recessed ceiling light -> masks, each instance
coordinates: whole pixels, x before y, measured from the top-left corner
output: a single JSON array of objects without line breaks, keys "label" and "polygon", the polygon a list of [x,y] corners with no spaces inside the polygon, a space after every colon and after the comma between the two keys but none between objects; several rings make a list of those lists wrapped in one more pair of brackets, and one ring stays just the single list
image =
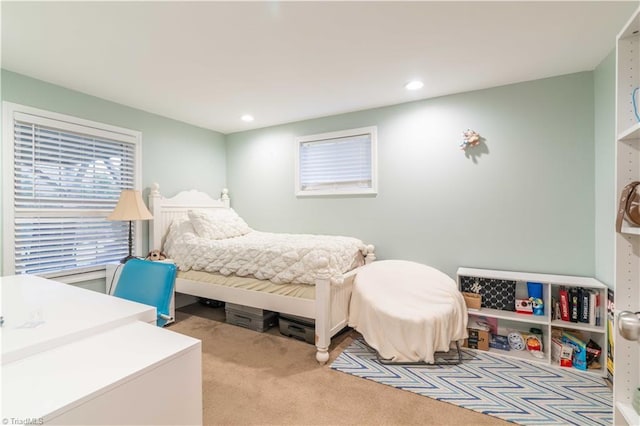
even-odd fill
[{"label": "recessed ceiling light", "polygon": [[244,114],[246,115],[242,115],[241,120],[246,122],[250,122],[254,121],[254,117],[253,116],[249,114]]},{"label": "recessed ceiling light", "polygon": [[421,89],[424,85],[425,84],[421,81],[417,80],[415,80],[408,82],[405,86],[405,88],[408,90],[416,90]]}]

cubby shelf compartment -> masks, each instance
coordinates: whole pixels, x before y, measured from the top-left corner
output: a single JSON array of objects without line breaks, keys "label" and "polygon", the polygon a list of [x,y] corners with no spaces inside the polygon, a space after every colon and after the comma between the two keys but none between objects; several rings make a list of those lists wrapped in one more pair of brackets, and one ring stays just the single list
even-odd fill
[{"label": "cubby shelf compartment", "polygon": [[[560,320],[553,320],[550,325],[554,328],[577,330],[590,332],[594,332],[598,333],[602,331],[602,327],[598,326],[595,326],[583,323],[577,323]],[[605,317],[600,320],[605,321]]]},{"label": "cubby shelf compartment", "polygon": [[545,325],[549,323],[549,318],[547,314],[543,315],[533,315],[523,314],[515,312],[495,309],[483,308],[480,310],[469,310],[468,315],[475,315],[520,322],[524,322],[532,324],[540,324]]},{"label": "cubby shelf compartment", "polygon": [[[600,358],[601,368],[585,370],[572,369],[572,371],[604,377],[606,373],[606,341],[607,337],[606,326],[606,313],[607,287],[596,279],[589,277],[493,270],[461,267],[457,270],[458,286],[461,287],[461,277],[467,277],[515,281],[517,287],[524,288],[527,282],[541,283],[543,287],[543,300],[545,308],[544,315],[530,315],[507,310],[491,309],[483,307],[479,310],[468,310],[469,315],[497,319],[499,333],[511,329],[525,332],[532,328],[542,329],[543,336],[544,358],[533,357],[528,351],[506,351],[492,348],[488,351],[493,354],[547,364],[552,364],[550,353],[552,329],[561,329],[583,334],[587,340],[592,339],[603,349]],[[552,319],[551,314],[552,297],[557,298],[560,287],[573,288],[582,288],[597,292],[600,299],[599,311],[597,315],[600,319],[600,325],[593,325]]]}]

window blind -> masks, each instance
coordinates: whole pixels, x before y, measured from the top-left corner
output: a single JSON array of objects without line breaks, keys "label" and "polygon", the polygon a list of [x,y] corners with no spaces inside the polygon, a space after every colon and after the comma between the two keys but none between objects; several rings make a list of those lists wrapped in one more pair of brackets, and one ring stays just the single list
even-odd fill
[{"label": "window blind", "polygon": [[108,262],[117,261],[128,254],[128,223],[107,221],[106,217],[115,207],[122,189],[134,189],[136,145],[121,135],[100,130],[23,114],[15,114],[14,124],[14,238],[15,274],[38,274],[63,271],[77,272],[95,269]]},{"label": "window blind", "polygon": [[371,134],[364,134],[332,139],[304,142],[300,143],[300,189],[305,190],[320,190],[330,188],[334,189],[349,188],[372,188],[372,177]]}]

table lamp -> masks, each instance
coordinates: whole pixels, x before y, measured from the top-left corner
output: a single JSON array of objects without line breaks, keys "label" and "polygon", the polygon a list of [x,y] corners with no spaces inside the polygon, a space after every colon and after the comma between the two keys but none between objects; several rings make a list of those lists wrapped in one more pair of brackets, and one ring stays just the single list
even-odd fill
[{"label": "table lamp", "polygon": [[129,221],[128,246],[128,254],[125,258],[121,259],[121,263],[125,263],[131,259],[136,257],[132,255],[132,248],[133,244],[132,235],[132,221],[139,220],[149,220],[154,218],[147,208],[142,199],[140,191],[127,189],[122,191],[117,204],[113,211],[107,218],[107,220],[114,221]]}]

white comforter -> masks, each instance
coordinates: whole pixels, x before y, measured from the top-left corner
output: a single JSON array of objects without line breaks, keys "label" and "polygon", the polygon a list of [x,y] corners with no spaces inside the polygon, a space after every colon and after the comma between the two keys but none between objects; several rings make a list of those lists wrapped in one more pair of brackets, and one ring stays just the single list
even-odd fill
[{"label": "white comforter", "polygon": [[434,363],[434,351],[448,351],[451,343],[467,337],[467,312],[465,302],[453,279],[434,268],[414,262],[398,260],[385,260],[371,263],[360,270],[356,276],[350,306],[349,325],[361,333],[368,344],[379,352],[382,358],[400,362],[410,362],[423,361],[429,363]]},{"label": "white comforter", "polygon": [[299,234],[278,234],[254,231],[240,237],[217,240],[208,240],[198,237],[187,222],[171,227],[164,245],[165,252],[176,264],[181,271],[197,270],[220,273],[224,275],[252,276],[256,278],[280,283],[314,284],[321,264],[317,260],[323,257],[327,259],[331,282],[341,283],[343,273],[363,264],[363,255],[366,251],[366,246],[358,239],[349,237]]}]

